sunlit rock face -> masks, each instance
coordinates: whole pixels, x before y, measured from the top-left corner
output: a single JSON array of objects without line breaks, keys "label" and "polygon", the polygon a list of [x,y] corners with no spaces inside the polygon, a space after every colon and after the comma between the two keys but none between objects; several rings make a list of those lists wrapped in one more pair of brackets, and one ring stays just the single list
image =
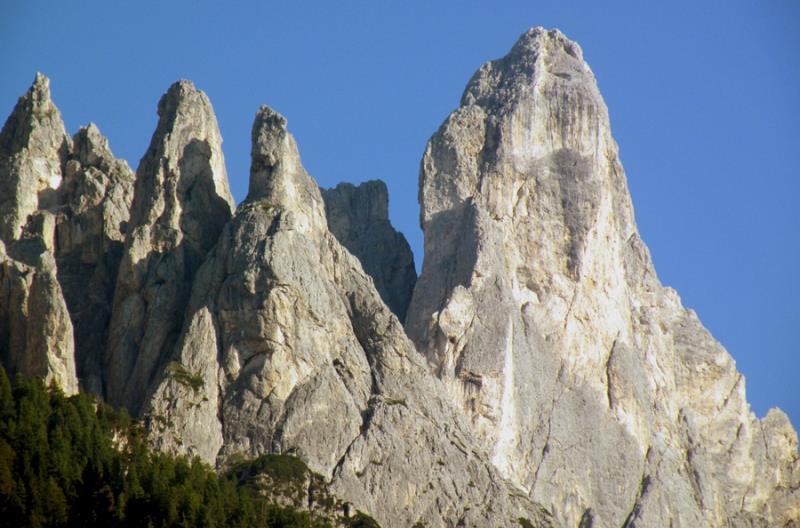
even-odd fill
[{"label": "sunlit rock face", "polygon": [[66,394],[74,394],[78,389],[75,365],[73,330],[61,287],[57,279],[54,243],[56,216],[48,209],[58,204],[58,190],[62,177],[62,165],[72,146],[58,110],[50,99],[49,79],[38,73],[32,86],[19,100],[0,133],[0,361],[12,377],[17,374],[38,377],[61,387]]},{"label": "sunlit rock face", "polygon": [[51,250],[45,249],[40,239],[31,238],[6,246],[0,241],[0,361],[10,376],[20,375],[40,378],[48,385],[55,384],[67,395],[75,394],[78,390],[74,352],[73,329],[62,291],[57,279],[55,260]]},{"label": "sunlit rock face", "polygon": [[420,179],[421,222],[425,233],[425,262],[417,285],[406,240],[389,225],[387,189],[380,182],[340,186],[323,194],[306,172],[284,117],[264,106],[258,111],[253,127],[249,196],[234,214],[215,116],[207,97],[186,80],[173,84],[159,102],[159,123],[135,176],[93,124],[68,137],[44,76],[38,75],[0,131],[0,362],[11,373],[38,377],[73,395],[81,386],[143,417],[153,446],[165,451],[195,455],[221,468],[239,458],[269,453],[296,454],[325,479],[334,494],[388,526],[684,526],[783,527],[800,525],[800,468],[795,430],[777,408],[759,421],[748,408],[743,380],[732,359],[671,290],[662,286],[637,231],[628,190],[604,104],[579,47],[558,32],[536,28],[525,33],[506,57],[482,66],[469,83],[460,104],[431,139],[423,157]]},{"label": "sunlit rock face", "polygon": [[71,146],[60,113],[51,100],[49,79],[38,73],[32,86],[19,100],[0,133],[0,238],[7,244],[22,237],[23,231],[30,215],[34,214],[40,207],[44,208],[56,202],[56,190],[62,181],[62,162],[67,155]]},{"label": "sunlit rock face", "polygon": [[116,283],[105,366],[105,394],[111,404],[123,406],[135,414],[139,412],[149,386],[173,349],[180,331],[194,276],[232,214],[233,202],[229,189],[221,146],[222,140],[209,98],[187,81],[180,81],[171,86],[158,105],[159,122],[148,149],[138,167],[128,230]]},{"label": "sunlit rock face", "polygon": [[322,191],[329,229],[346,249],[359,259],[365,271],[373,280],[376,288],[384,301],[400,320],[404,322],[416,279],[416,271],[412,252],[406,238],[393,228],[389,219],[388,204],[388,191],[385,183],[379,180],[371,180],[356,186],[348,183],[342,183],[333,188]]},{"label": "sunlit rock face", "polygon": [[384,526],[518,526],[518,518],[527,518],[535,526],[549,526],[547,515],[502,479],[437,380],[430,374],[396,316],[388,309],[359,263],[329,232],[321,192],[302,166],[296,145],[282,116],[263,106],[254,120],[250,191],[196,276],[181,335],[174,352],[150,396],[145,411],[154,444],[163,450],[196,455],[211,463],[275,452],[296,454],[327,479],[336,495],[375,517]]},{"label": "sunlit rock face", "polygon": [[535,28],[525,33],[504,58],[484,64],[469,82],[459,107],[448,117],[426,146],[420,177],[421,224],[425,234],[425,259],[407,317],[407,330],[491,454],[494,465],[528,495],[549,507],[566,526],[714,526],[731,525],[780,526],[800,515],[797,437],[785,416],[777,410],[758,421],[745,400],[744,381],[727,352],[705,330],[694,313],[682,307],[676,292],[659,284],[648,252],[637,231],[625,176],[610,129],[607,110],[579,47],[559,32]]}]

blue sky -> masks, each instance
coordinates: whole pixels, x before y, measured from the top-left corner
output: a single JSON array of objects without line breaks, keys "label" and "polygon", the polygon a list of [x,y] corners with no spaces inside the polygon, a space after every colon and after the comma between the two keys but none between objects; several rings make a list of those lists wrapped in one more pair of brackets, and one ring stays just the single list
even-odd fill
[{"label": "blue sky", "polygon": [[728,349],[747,378],[749,400],[758,416],[777,404],[800,426],[800,207],[800,3],[791,0],[762,2],[475,2],[471,1],[211,2],[204,1],[52,2],[11,0],[0,5],[0,111],[5,117],[39,70],[51,78],[53,95],[70,132],[93,120],[110,139],[113,151],[136,168],[155,127],[157,99],[175,79],[189,78],[210,96],[219,120],[233,193],[241,201],[247,189],[250,124],[259,104],[268,104],[287,116],[307,168],[322,186],[380,178],[389,184],[392,222],[408,236],[420,264],[422,239],[418,226],[417,186],[418,164],[426,141],[458,102],[464,85],[480,63],[503,55],[526,28],[537,25],[557,27],[581,44],[607,102],[633,198],[640,230],[651,250],[662,282],[677,289],[684,302]]}]

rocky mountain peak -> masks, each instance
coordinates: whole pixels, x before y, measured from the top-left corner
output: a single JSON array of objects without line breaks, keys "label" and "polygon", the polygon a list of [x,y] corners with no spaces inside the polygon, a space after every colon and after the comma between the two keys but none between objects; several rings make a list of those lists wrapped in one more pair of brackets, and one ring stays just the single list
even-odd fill
[{"label": "rocky mountain peak", "polygon": [[504,106],[511,98],[531,97],[535,94],[534,87],[542,83],[548,75],[553,75],[564,81],[581,80],[592,76],[591,70],[584,61],[582,50],[578,44],[570,40],[557,29],[547,30],[537,26],[525,32],[517,41],[506,56],[500,59],[488,62],[478,69],[466,87],[461,102],[462,106],[470,104],[478,104],[482,106]]},{"label": "rocky mountain peak", "polygon": [[[64,164],[64,178],[59,190],[59,206],[55,211],[60,215],[59,226],[58,254],[62,256],[73,252],[80,246],[83,262],[97,262],[108,249],[108,244],[113,242],[120,244],[124,242],[130,206],[133,194],[134,174],[126,162],[115,157],[110,148],[108,140],[95,124],[91,123],[77,131],[72,138],[72,148]],[[83,244],[91,238],[91,243]]]},{"label": "rocky mountain peak", "polygon": [[90,124],[74,134],[72,151],[65,165],[63,182],[59,190],[59,206],[57,210],[56,253],[58,264],[58,276],[74,327],[77,373],[83,389],[99,395],[103,394],[103,361],[108,338],[108,329],[117,275],[126,237],[134,187],[134,174],[125,161],[114,157],[107,140],[95,124]]},{"label": "rocky mountain peak", "polygon": [[234,202],[229,190],[221,145],[222,140],[212,106],[206,95],[186,80],[174,83],[161,98],[158,105],[159,121],[148,149],[138,167],[128,230],[115,290],[105,374],[106,395],[110,401],[137,414],[145,396],[144,387],[148,387],[171,351],[180,330],[194,275],[231,216]]},{"label": "rocky mountain peak", "polygon": [[63,136],[66,135],[59,112],[51,100],[50,83],[49,79],[41,73],[37,73],[33,82],[29,89],[18,101],[7,121],[3,131],[0,135],[0,147],[5,150],[12,151],[33,147],[44,148],[50,147],[61,148]]},{"label": "rocky mountain peak", "polygon": [[743,380],[730,356],[701,325],[695,313],[683,308],[676,293],[660,285],[648,252],[637,232],[624,172],[611,132],[607,110],[579,47],[558,32],[536,28],[525,33],[506,56],[483,65],[470,80],[461,102],[428,143],[420,171],[421,220],[425,236],[425,258],[409,311],[406,328],[488,448],[499,471],[549,507],[563,525],[658,526],[667,522],[696,526],[750,522],[779,524],[796,514],[784,505],[797,497],[797,455],[791,440],[783,444],[779,473],[770,492],[754,492],[748,482],[762,479],[768,463],[757,444],[766,430],[783,439],[782,428],[755,419],[746,403]]},{"label": "rocky mountain peak", "polygon": [[78,391],[72,325],[57,276],[56,260],[54,256],[56,217],[50,209],[59,203],[58,188],[61,183],[64,162],[69,153],[70,143],[58,110],[50,99],[49,79],[38,73],[32,86],[19,100],[0,133],[0,360],[11,375],[36,376],[58,385],[69,395]]},{"label": "rocky mountain peak", "polygon": [[334,188],[328,189],[323,193],[328,204],[327,196],[339,196],[335,203],[331,201],[330,209],[345,209],[351,212],[352,220],[357,224],[365,227],[372,224],[389,222],[389,199],[387,185],[382,180],[370,180],[357,185],[345,182],[337,184]]},{"label": "rocky mountain peak", "polygon": [[393,228],[389,220],[388,200],[388,189],[383,181],[371,180],[356,186],[348,183],[340,183],[336,187],[322,191],[329,229],[341,244],[360,260],[365,272],[373,278],[375,285],[383,300],[401,321],[405,320],[407,310],[416,280],[416,271],[412,252],[406,238]]},{"label": "rocky mountain peak", "polygon": [[[579,47],[558,31],[535,28],[524,33],[506,56],[483,65],[468,83],[461,102],[427,143],[420,168],[421,223],[425,237],[425,258],[418,282],[407,241],[389,223],[387,186],[376,181],[321,190],[304,168],[285,118],[265,105],[254,116],[248,198],[234,213],[216,119],[209,98],[189,81],[175,82],[158,101],[159,122],[135,175],[93,124],[67,137],[42,75],[23,96],[0,134],[0,360],[9,371],[53,381],[69,393],[87,389],[143,418],[152,445],[159,450],[192,455],[223,469],[240,458],[274,454],[298,456],[338,498],[389,526],[795,526],[800,516],[800,462],[797,433],[779,409],[758,420],[747,404],[744,379],[730,356],[672,290],[662,286],[634,220],[633,209],[604,103]],[[298,500],[313,499],[311,485],[302,484]]]},{"label": "rocky mountain peak", "polygon": [[47,207],[56,203],[56,191],[62,180],[62,162],[70,149],[70,139],[67,135],[59,111],[52,102],[50,96],[49,79],[38,72],[32,86],[18,101],[12,113],[6,121],[0,134],[0,239],[8,242],[19,239],[29,216],[40,207]]},{"label": "rocky mountain peak", "polygon": [[[172,84],[158,103],[159,120],[148,150],[139,165],[133,214],[131,219],[133,227],[154,223],[174,226],[181,221],[180,216],[187,204],[182,204],[196,185],[202,187],[204,198],[225,202],[216,208],[232,210],[234,203],[229,187],[221,146],[222,140],[212,106],[206,95],[186,79]],[[163,162],[167,167],[160,167]],[[213,214],[220,213],[214,209]]]},{"label": "rocky mountain peak", "polygon": [[[428,373],[422,360],[358,263],[327,230],[320,191],[303,167],[284,118],[263,106],[254,120],[250,196],[237,210],[195,279],[183,329],[167,366],[161,373],[145,409],[154,444],[161,449],[191,454],[222,465],[233,456],[293,452],[328,480],[335,494],[388,525],[454,525],[458,518],[469,524],[484,525],[497,514],[505,526],[523,516],[536,526],[547,521],[537,506],[518,496],[501,480],[444,394],[444,387]],[[436,495],[428,490],[458,488],[465,500]]]},{"label": "rocky mountain peak", "polygon": [[262,106],[256,114],[252,130],[251,170],[247,202],[258,201],[278,211],[284,211],[279,220],[301,231],[326,228],[324,204],[318,187],[304,169],[294,138],[287,130],[287,119],[267,106]]},{"label": "rocky mountain peak", "polygon": [[93,166],[102,169],[107,169],[109,161],[115,159],[110,149],[108,140],[94,123],[89,123],[86,127],[81,127],[73,137],[73,145],[72,154],[83,166]]}]

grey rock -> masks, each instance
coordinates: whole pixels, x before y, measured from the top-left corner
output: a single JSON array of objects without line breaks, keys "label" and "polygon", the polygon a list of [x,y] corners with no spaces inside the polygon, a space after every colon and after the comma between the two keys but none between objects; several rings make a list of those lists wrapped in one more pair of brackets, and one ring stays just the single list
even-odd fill
[{"label": "grey rock", "polygon": [[64,167],[64,178],[58,190],[59,205],[55,210],[57,214],[56,239],[56,256],[59,282],[63,291],[73,324],[77,373],[83,388],[99,395],[103,394],[103,364],[117,274],[122,254],[133,194],[134,174],[125,162],[114,157],[109,148],[108,141],[93,123],[77,132],[73,138],[72,149]]},{"label": "grey rock", "polygon": [[[76,394],[78,387],[74,358],[74,345],[71,321],[57,277],[55,261],[53,255],[40,240],[21,240],[6,247],[0,240],[0,361],[11,378],[18,374],[42,379],[46,384],[55,384],[67,395]],[[51,217],[49,224],[55,225]]]},{"label": "grey rock", "polygon": [[388,223],[386,190],[382,184],[342,185],[323,194],[305,170],[284,118],[264,106],[254,120],[250,194],[233,216],[218,128],[208,98],[185,80],[173,85],[159,103],[159,124],[135,178],[92,124],[70,140],[51,100],[48,80],[39,75],[0,131],[0,362],[13,374],[37,376],[71,394],[81,385],[145,417],[152,444],[161,450],[196,455],[222,469],[237,459],[272,453],[297,455],[323,480],[331,494],[376,517],[384,526],[518,526],[527,518],[533,526],[797,526],[800,522],[800,463],[797,434],[779,409],[758,420],[747,405],[744,380],[731,358],[671,289],[662,286],[636,227],[629,193],[605,106],[579,47],[559,33],[538,28],[526,32],[505,58],[485,64],[469,82],[461,103],[427,144],[420,175],[421,222],[426,238],[426,257],[403,327],[401,322],[415,274],[407,243]]},{"label": "grey rock", "polygon": [[0,133],[0,240],[9,243],[20,238],[29,217],[41,207],[46,207],[55,201],[56,190],[60,184],[62,176],[61,168],[62,162],[70,148],[70,139],[66,134],[60,114],[50,98],[49,78],[37,73],[33,84],[26,94],[20,98]]},{"label": "grey rock", "polygon": [[405,321],[406,314],[416,280],[416,271],[410,246],[404,236],[392,227],[388,214],[388,191],[384,182],[372,179],[357,186],[342,182],[332,189],[322,190],[328,225],[331,232],[344,247],[359,259],[365,272],[373,279],[376,288],[382,299],[401,321]]},{"label": "grey rock", "polygon": [[625,177],[610,130],[607,110],[579,46],[557,32],[536,28],[525,33],[504,58],[484,64],[469,82],[460,104],[429,141],[422,162],[420,178],[421,221],[427,251],[407,317],[407,331],[483,442],[501,473],[547,507],[565,526],[779,526],[798,521],[799,496],[797,434],[774,412],[761,422],[751,412],[744,393],[744,381],[727,352],[703,328],[694,313],[683,308],[676,293],[658,282],[648,251],[638,235]]},{"label": "grey rock", "polygon": [[395,315],[387,308],[359,263],[328,231],[323,200],[317,185],[304,170],[284,117],[263,106],[254,120],[250,195],[224,230],[217,245],[197,274],[183,329],[174,354],[147,401],[146,414],[154,445],[167,451],[192,454],[221,465],[233,458],[273,453],[297,455],[327,480],[334,495],[376,518],[384,526],[409,526],[420,521],[427,526],[516,526],[520,517],[529,518],[533,526],[549,526],[548,515],[500,477],[445,393],[444,386],[430,374]]},{"label": "grey rock", "polygon": [[129,225],[116,285],[109,334],[108,354],[105,365],[105,394],[110,403],[126,407],[134,414],[138,413],[149,385],[172,351],[180,330],[194,275],[231,216],[233,201],[229,190],[221,146],[222,139],[208,97],[187,81],[180,81],[171,86],[158,105],[159,122],[148,149],[138,168]]},{"label": "grey rock", "polygon": [[74,394],[78,388],[75,368],[73,330],[57,275],[54,249],[55,215],[39,208],[51,207],[57,200],[57,188],[61,180],[61,162],[71,146],[59,113],[50,99],[49,79],[38,73],[32,86],[19,101],[0,133],[0,361],[12,377],[17,374],[39,377],[47,383],[55,383],[67,394]]}]

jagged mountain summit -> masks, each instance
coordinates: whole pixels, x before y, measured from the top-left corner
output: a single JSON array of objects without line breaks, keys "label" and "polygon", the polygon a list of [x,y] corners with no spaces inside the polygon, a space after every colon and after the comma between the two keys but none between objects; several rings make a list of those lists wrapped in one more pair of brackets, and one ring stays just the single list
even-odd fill
[{"label": "jagged mountain summit", "polygon": [[417,276],[412,251],[404,236],[393,228],[389,220],[388,209],[388,191],[385,183],[379,180],[371,180],[356,186],[349,183],[341,183],[330,189],[322,190],[329,229],[345,248],[360,260],[365,272],[373,278],[377,290],[386,304],[401,321],[405,320]]},{"label": "jagged mountain summit", "polygon": [[[268,453],[299,455],[352,510],[368,511],[385,526],[517,525],[520,518],[534,526],[550,526],[550,515],[502,478],[461,415],[404,332],[401,322],[383,302],[373,280],[328,229],[325,203],[316,184],[305,171],[284,117],[265,107],[258,111],[253,128],[253,156],[249,197],[233,212],[217,125],[207,97],[186,80],[174,84],[159,102],[159,123],[135,177],[123,162],[114,158],[95,125],[81,130],[70,142],[59,119],[43,124],[40,114],[58,116],[41,75],[5,127],[9,134],[20,134],[18,122],[34,121],[38,136],[61,138],[10,159],[3,181],[13,187],[32,155],[46,158],[57,173],[49,181],[37,172],[37,187],[21,185],[33,210],[27,217],[14,211],[11,234],[2,265],[16,271],[18,254],[44,275],[49,290],[4,278],[2,361],[11,372],[44,377],[72,393],[80,386],[144,418],[153,446],[166,451],[191,454],[224,468],[232,461]],[[352,213],[339,235],[361,248],[409,248],[388,222],[385,186],[370,184],[361,200],[372,212],[366,217]],[[390,272],[382,290],[407,304],[415,278],[410,253],[400,251],[382,261],[396,263],[404,296],[396,297]],[[50,303],[51,310],[27,311],[24,296],[37,295]],[[97,283],[91,295],[80,295],[81,275]],[[30,337],[34,344],[19,346],[17,334]],[[28,108],[33,95],[46,112]]]},{"label": "jagged mountain summit", "polygon": [[95,124],[67,137],[44,76],[38,75],[0,132],[0,361],[9,372],[41,377],[73,394],[80,387],[143,418],[151,444],[162,451],[197,456],[221,469],[243,458],[273,453],[299,456],[340,500],[375,517],[383,526],[771,527],[800,525],[800,467],[796,434],[783,413],[774,409],[761,421],[750,411],[736,364],[671,290],[661,285],[635,224],[631,200],[603,101],[579,47],[558,32],[535,28],[525,33],[504,58],[483,65],[468,83],[460,104],[426,145],[420,173],[420,216],[426,251],[418,280],[409,246],[388,220],[388,192],[381,181],[321,190],[305,169],[285,118],[267,106],[259,109],[253,122],[249,196],[236,208],[230,194],[218,126],[209,98],[188,81],[174,83],[158,103],[159,124],[135,173],[114,156]]},{"label": "jagged mountain summit", "polygon": [[49,79],[38,73],[32,86],[20,99],[0,134],[0,293],[0,357],[9,372],[37,376],[56,383],[68,394],[77,392],[79,377],[85,389],[101,394],[102,365],[115,282],[133,194],[134,175],[125,162],[114,158],[107,141],[94,123],[80,129],[73,138],[67,136],[60,114],[50,98]]},{"label": "jagged mountain summit", "polygon": [[799,520],[800,500],[797,437],[785,415],[776,409],[758,421],[746,402],[743,378],[729,355],[702,326],[694,313],[683,308],[675,291],[660,285],[648,252],[637,231],[625,177],[610,130],[607,110],[579,46],[558,32],[535,28],[525,33],[504,58],[482,65],[467,85],[461,103],[427,144],[420,173],[421,223],[425,236],[426,256],[409,311],[407,330],[484,442],[500,472],[550,509],[565,526],[779,526]]},{"label": "jagged mountain summit", "polygon": [[293,138],[287,131],[285,118],[263,106],[255,118],[249,194],[223,231],[212,253],[197,273],[182,335],[146,409],[155,445],[162,449],[199,455],[207,461],[221,463],[235,455],[253,456],[272,452],[297,454],[315,471],[330,479],[332,490],[386,525],[407,526],[420,522],[429,525],[507,525],[522,517],[537,520],[538,509],[501,479],[465,423],[406,336],[399,321],[384,304],[356,258],[349,254],[328,230],[321,191],[304,170]]}]

